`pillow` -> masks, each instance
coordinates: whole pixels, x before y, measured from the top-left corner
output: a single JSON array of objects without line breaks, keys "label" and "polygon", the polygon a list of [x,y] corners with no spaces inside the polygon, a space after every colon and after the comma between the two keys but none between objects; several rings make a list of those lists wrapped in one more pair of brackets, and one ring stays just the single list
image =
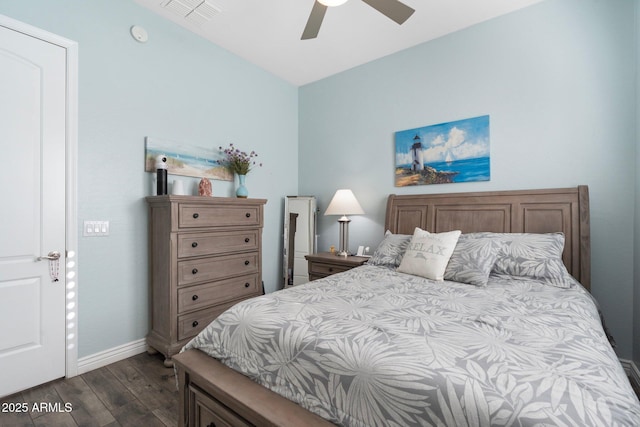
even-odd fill
[{"label": "pillow", "polygon": [[472,233],[472,236],[491,238],[500,248],[492,273],[533,278],[558,287],[574,287],[574,282],[561,259],[564,247],[564,233],[548,233],[544,234],[528,233]]},{"label": "pillow", "polygon": [[459,230],[441,233],[431,233],[416,227],[413,235],[397,271],[405,273],[419,276],[434,280],[443,280],[445,270],[461,233]]},{"label": "pillow", "polygon": [[368,265],[386,266],[395,268],[399,266],[403,256],[410,241],[412,236],[410,235],[398,234],[394,234],[387,230],[384,239],[376,249],[367,263]]},{"label": "pillow", "polygon": [[500,250],[500,244],[490,237],[478,236],[474,234],[462,234],[458,241],[444,273],[444,279],[479,286],[486,286],[491,272]]}]

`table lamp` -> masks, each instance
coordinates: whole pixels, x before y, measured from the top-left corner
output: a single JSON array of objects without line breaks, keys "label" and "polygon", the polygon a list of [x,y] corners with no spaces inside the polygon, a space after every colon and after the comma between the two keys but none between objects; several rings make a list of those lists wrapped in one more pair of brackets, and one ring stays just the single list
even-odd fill
[{"label": "table lamp", "polygon": [[346,256],[350,255],[348,248],[348,227],[350,220],[346,215],[357,215],[365,213],[350,189],[341,189],[337,190],[324,214],[325,215],[342,215],[338,220],[340,227],[340,236],[339,251],[337,255],[342,256]]}]

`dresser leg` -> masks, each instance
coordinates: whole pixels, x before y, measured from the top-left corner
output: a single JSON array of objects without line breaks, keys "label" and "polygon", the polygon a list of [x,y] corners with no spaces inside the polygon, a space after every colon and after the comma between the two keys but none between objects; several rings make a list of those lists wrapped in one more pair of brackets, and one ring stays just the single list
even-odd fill
[{"label": "dresser leg", "polygon": [[158,350],[150,346],[147,346],[147,353],[150,355],[154,355],[158,353]]},{"label": "dresser leg", "polygon": [[173,368],[174,366],[174,365],[173,361],[171,357],[166,357],[163,363],[164,363],[164,366],[168,368]]}]

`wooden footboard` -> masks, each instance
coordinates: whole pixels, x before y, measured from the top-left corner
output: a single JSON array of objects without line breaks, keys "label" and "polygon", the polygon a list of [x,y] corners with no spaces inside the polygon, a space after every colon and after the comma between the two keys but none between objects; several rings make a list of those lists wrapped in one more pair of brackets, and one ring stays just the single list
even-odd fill
[{"label": "wooden footboard", "polygon": [[333,424],[308,411],[294,403],[259,385],[243,375],[234,371],[196,348],[172,357],[176,368],[180,393],[179,427],[212,426],[287,426],[296,427],[332,426]]}]

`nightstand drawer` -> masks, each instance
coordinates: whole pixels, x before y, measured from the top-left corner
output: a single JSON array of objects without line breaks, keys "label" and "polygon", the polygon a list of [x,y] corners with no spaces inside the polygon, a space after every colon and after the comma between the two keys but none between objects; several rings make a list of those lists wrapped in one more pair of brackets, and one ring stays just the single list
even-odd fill
[{"label": "nightstand drawer", "polygon": [[178,210],[178,227],[182,228],[244,226],[261,226],[261,208],[258,206],[229,206],[221,205],[217,206],[188,204],[180,203]]},{"label": "nightstand drawer", "polygon": [[237,300],[259,295],[258,277],[257,274],[253,274],[201,285],[197,285],[186,288],[182,288],[178,290],[178,313],[182,313],[203,308],[228,301]]},{"label": "nightstand drawer", "polygon": [[310,272],[308,273],[320,276],[326,276],[350,270],[352,267],[337,265],[328,264],[313,262],[311,264]]},{"label": "nightstand drawer", "polygon": [[311,281],[338,273],[344,272],[364,264],[368,261],[369,257],[351,256],[344,257],[340,256],[337,256],[331,253],[319,253],[304,256],[308,262],[308,268],[309,280]]},{"label": "nightstand drawer", "polygon": [[240,274],[244,275],[259,272],[259,252],[249,252],[249,253],[221,256],[213,258],[203,258],[194,260],[178,261],[178,286],[206,282],[210,282]]},{"label": "nightstand drawer", "polygon": [[193,337],[196,335],[210,323],[226,310],[239,301],[232,302],[205,309],[192,313],[180,316],[178,316],[178,340],[181,340]]},{"label": "nightstand drawer", "polygon": [[178,258],[218,254],[232,252],[247,250],[258,250],[259,230],[248,230],[246,231],[207,233],[179,234],[177,243],[178,249]]}]

